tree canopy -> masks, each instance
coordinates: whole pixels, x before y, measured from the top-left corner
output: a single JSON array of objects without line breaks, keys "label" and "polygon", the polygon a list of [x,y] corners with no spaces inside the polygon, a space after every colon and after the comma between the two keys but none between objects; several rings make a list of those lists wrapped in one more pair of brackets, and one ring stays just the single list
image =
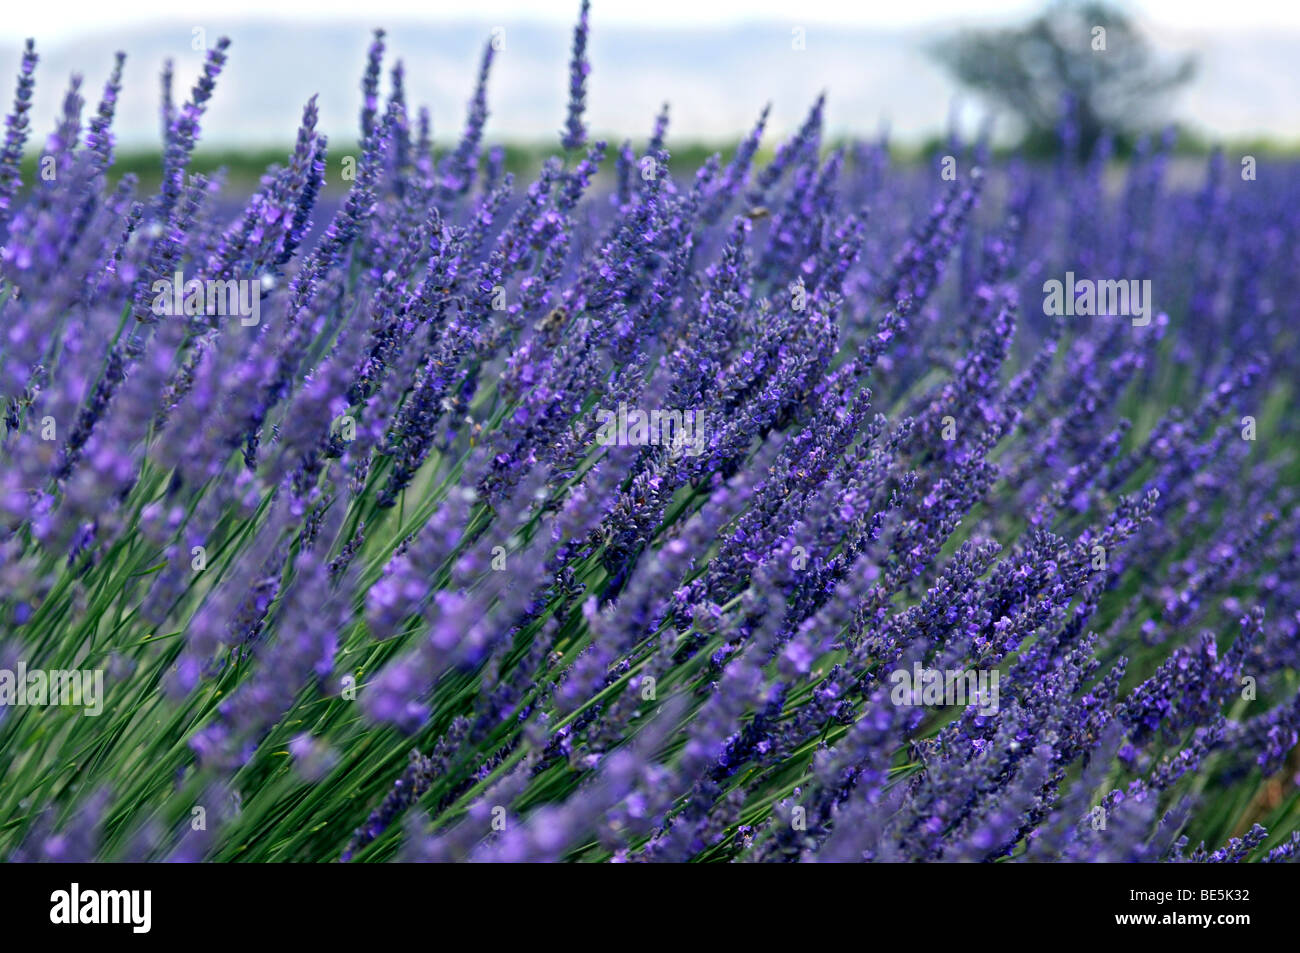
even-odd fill
[{"label": "tree canopy", "polygon": [[1027,145],[1039,149],[1060,144],[1083,155],[1089,154],[1103,131],[1130,138],[1151,128],[1160,118],[1171,92],[1194,75],[1194,57],[1165,58],[1158,56],[1146,37],[1126,13],[1101,1],[1056,0],[1034,19],[1019,27],[962,31],[937,43],[933,51],[959,81],[1014,115],[1023,126]]}]

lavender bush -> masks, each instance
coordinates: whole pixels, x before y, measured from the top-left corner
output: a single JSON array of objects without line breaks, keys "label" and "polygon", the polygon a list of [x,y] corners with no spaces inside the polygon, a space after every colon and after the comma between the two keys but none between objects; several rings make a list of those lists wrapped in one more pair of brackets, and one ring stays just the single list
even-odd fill
[{"label": "lavender bush", "polygon": [[[994,160],[985,141],[958,141],[934,164],[897,165],[884,141],[827,144],[820,99],[796,134],[760,162],[766,111],[734,153],[687,173],[672,166],[668,112],[647,119],[649,141],[594,142],[584,122],[588,12],[582,4],[558,153],[524,186],[484,144],[493,46],[486,46],[460,142],[434,150],[427,113],[407,106],[400,63],[384,79],[384,34],[377,31],[365,69],[358,155],[331,154],[309,101],[292,153],[233,215],[221,182],[187,171],[228,47],[218,42],[184,103],[164,75],[162,183],[154,196],[112,176],[121,55],[92,112],[74,80],[30,184],[19,182],[37,54],[28,44],[0,159],[0,398],[0,855],[16,860],[1223,861],[1295,859],[1299,835],[1300,565],[1296,400],[1300,168],[1216,154],[1193,185],[1170,181],[1171,136],[1144,144],[1117,180],[1105,140],[1085,167]],[[341,181],[349,191],[328,216],[321,197]]]}]

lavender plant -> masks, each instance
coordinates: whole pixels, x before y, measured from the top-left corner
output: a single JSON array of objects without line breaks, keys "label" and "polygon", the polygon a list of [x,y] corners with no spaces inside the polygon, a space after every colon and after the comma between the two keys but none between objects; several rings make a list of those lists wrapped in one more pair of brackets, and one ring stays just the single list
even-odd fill
[{"label": "lavender plant", "polygon": [[[1300,467],[1294,414],[1300,274],[1300,168],[1214,155],[1196,186],[1170,181],[1171,136],[1143,145],[1116,188],[1106,140],[1084,167],[993,160],[987,140],[960,141],[940,166],[897,164],[886,140],[828,143],[820,98],[794,136],[763,153],[767,109],[732,156],[675,169],[667,109],[644,144],[593,141],[586,124],[588,4],[576,25],[560,148],[525,185],[484,145],[494,47],[486,46],[460,140],[435,149],[425,111],[410,114],[399,62],[384,93],[384,33],[376,32],[363,73],[359,154],[332,154],[309,101],[292,152],[244,202],[189,167],[228,49],[218,42],[186,101],[173,104],[171,67],[164,76],[162,181],[155,195],[112,173],[120,55],[90,117],[75,79],[40,156],[52,174],[20,182],[37,54],[28,43],[0,158],[0,528],[0,855],[16,860],[427,861],[1282,861],[1296,858],[1300,713]],[[325,187],[354,171],[334,206]]]}]

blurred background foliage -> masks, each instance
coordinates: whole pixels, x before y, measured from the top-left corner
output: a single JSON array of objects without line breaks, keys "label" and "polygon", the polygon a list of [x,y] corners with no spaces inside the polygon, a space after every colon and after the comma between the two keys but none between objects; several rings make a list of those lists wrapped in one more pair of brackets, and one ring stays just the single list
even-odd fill
[{"label": "blurred background foliage", "polygon": [[[1112,160],[1127,161],[1143,137],[1175,131],[1174,157],[1203,157],[1220,148],[1231,157],[1250,155],[1263,159],[1300,155],[1300,140],[1268,135],[1214,139],[1201,128],[1170,120],[1170,98],[1197,74],[1194,54],[1161,54],[1134,18],[1118,5],[1094,0],[1051,0],[1035,15],[1017,24],[954,28],[928,46],[927,53],[1004,133],[1009,127],[1015,135],[995,139],[992,152],[999,159],[1015,153],[1031,160],[1056,159],[1066,150],[1086,158],[1104,131],[1109,132]],[[190,170],[210,175],[224,169],[229,185],[238,190],[249,190],[271,165],[283,164],[292,147],[289,141],[264,145],[200,144]],[[668,142],[674,173],[688,176],[715,152],[729,158],[739,144],[739,136],[708,141],[675,136],[670,124]],[[489,140],[504,150],[504,168],[520,177],[532,177],[545,159],[559,151],[555,141],[496,140],[489,129]],[[120,148],[113,175],[135,174],[146,189],[157,187],[161,171],[161,153],[153,148],[130,145]],[[900,163],[927,161],[950,152],[951,132],[889,141],[891,158]],[[336,139],[331,146],[326,190],[339,194],[349,185],[340,175],[343,157],[358,154],[356,143]],[[38,181],[40,152],[27,154],[23,170],[24,182]],[[1105,51],[1091,50],[1095,27],[1105,29]],[[830,136],[827,150],[847,144],[848,136]],[[758,154],[760,164],[772,156],[765,147]],[[612,153],[621,143],[609,142]]]}]

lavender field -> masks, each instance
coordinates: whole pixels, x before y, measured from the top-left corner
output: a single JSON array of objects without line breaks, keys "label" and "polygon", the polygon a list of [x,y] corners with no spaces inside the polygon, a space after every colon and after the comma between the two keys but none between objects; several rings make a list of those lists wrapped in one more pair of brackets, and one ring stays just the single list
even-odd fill
[{"label": "lavender field", "polygon": [[[11,861],[1272,862],[1300,859],[1300,311],[1300,162],[1220,150],[1173,176],[1174,131],[1142,137],[1121,163],[1107,134],[1083,154],[1033,160],[955,132],[939,156],[900,163],[884,137],[846,141],[825,133],[826,92],[794,135],[769,142],[764,111],[740,145],[693,168],[675,163],[671,107],[606,143],[587,129],[589,11],[585,0],[572,36],[568,115],[556,115],[554,152],[531,182],[507,172],[490,135],[491,36],[458,131],[444,117],[437,141],[378,30],[360,74],[359,149],[333,148],[307,102],[292,152],[249,195],[189,168],[230,50],[214,38],[201,75],[162,77],[162,181],[155,191],[113,171],[122,62],[102,90],[70,86],[60,116],[30,115],[39,51],[26,48],[0,160],[0,857]],[[1079,143],[1078,115],[1061,111],[1060,141]]]}]

